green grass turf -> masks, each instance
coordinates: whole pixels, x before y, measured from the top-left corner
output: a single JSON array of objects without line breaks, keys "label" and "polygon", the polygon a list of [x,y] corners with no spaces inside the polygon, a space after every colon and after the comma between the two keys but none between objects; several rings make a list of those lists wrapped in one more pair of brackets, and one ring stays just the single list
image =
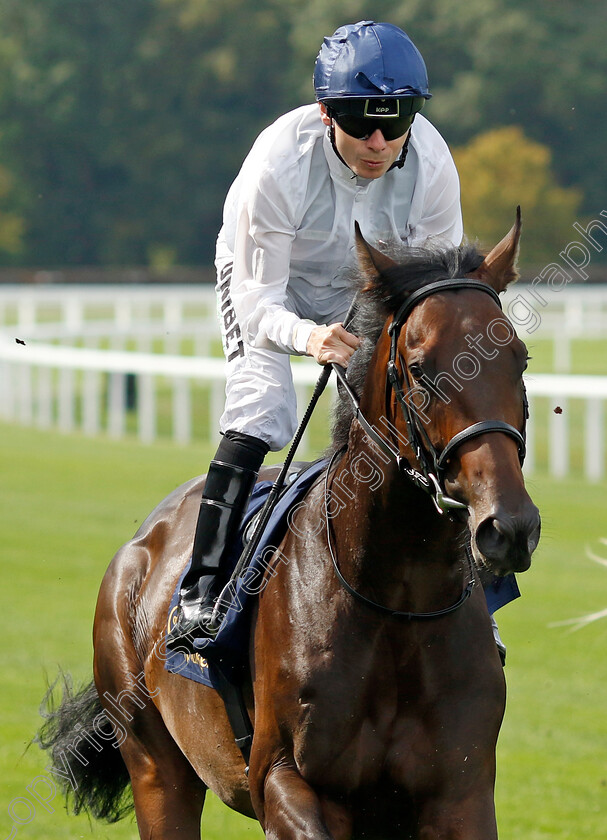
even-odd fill
[{"label": "green grass turf", "polygon": [[[80,681],[90,679],[92,614],[100,581],[113,552],[129,538],[156,503],[180,483],[205,470],[213,451],[205,445],[181,448],[165,443],[145,447],[132,440],[121,442],[61,435],[0,425],[0,435],[1,633],[0,658],[0,838],[9,838],[13,824],[8,808],[22,821],[13,838],[134,838],[138,832],[130,819],[111,827],[66,815],[59,795],[50,801],[51,812],[33,800],[27,786],[45,770],[46,758],[35,745],[25,749],[39,725],[38,706],[45,689],[45,673],[52,681],[60,664]],[[497,801],[500,836],[509,840],[542,840],[546,838],[599,840],[607,835],[607,656],[607,618],[575,633],[550,624],[607,607],[607,570],[586,557],[586,545],[599,554],[607,555],[599,539],[607,537],[606,485],[588,486],[579,479],[558,483],[535,478],[528,485],[543,514],[544,534],[531,571],[519,578],[524,597],[497,615],[509,652],[507,675],[509,689],[508,708],[499,743]],[[209,797],[203,822],[205,840],[262,836],[258,827]]]}]

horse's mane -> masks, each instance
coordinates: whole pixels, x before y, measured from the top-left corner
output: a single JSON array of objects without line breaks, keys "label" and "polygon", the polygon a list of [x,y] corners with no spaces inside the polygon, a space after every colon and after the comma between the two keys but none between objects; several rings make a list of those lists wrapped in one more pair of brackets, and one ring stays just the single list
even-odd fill
[{"label": "horse's mane", "polygon": [[[484,259],[484,255],[473,244],[465,243],[461,246],[445,250],[435,246],[407,248],[401,245],[381,249],[399,264],[385,271],[369,288],[368,280],[360,271],[351,278],[353,285],[361,291],[358,296],[357,311],[350,328],[353,333],[364,339],[363,345],[354,354],[348,368],[348,380],[357,393],[361,394],[369,364],[386,319],[397,311],[410,293],[432,282],[466,275],[477,269]],[[341,394],[333,411],[331,452],[344,448],[347,444],[350,426],[354,416],[351,402]]]}]

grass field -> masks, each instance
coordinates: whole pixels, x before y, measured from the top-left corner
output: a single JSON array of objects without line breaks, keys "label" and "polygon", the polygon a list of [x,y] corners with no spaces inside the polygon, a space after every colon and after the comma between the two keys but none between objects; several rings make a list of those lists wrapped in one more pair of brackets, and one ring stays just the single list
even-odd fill
[{"label": "grass field", "polygon": [[[201,444],[183,450],[168,443],[144,447],[133,441],[117,442],[0,426],[0,518],[2,587],[0,597],[1,642],[0,647],[0,838],[133,838],[138,835],[131,819],[111,827],[66,815],[58,795],[45,807],[34,799],[31,783],[45,771],[45,757],[35,745],[26,749],[39,724],[38,705],[45,689],[46,674],[52,681],[60,664],[80,681],[91,678],[91,621],[99,583],[110,558],[161,498],[189,477],[205,470],[212,452]],[[508,707],[499,745],[497,799],[500,837],[509,840],[602,840],[607,834],[607,618],[575,633],[552,623],[607,607],[607,569],[587,558],[586,547],[607,557],[607,547],[599,541],[607,536],[606,484],[589,486],[578,480],[555,483],[545,478],[529,481],[531,494],[542,510],[545,531],[531,571],[519,578],[524,597],[497,615],[509,652],[507,675],[509,690]],[[205,810],[205,840],[261,837],[259,828],[211,798]]]}]

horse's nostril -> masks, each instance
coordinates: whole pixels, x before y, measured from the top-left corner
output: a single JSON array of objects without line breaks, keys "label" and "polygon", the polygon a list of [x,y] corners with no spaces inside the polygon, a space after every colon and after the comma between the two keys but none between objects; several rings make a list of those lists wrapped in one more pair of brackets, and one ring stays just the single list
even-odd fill
[{"label": "horse's nostril", "polygon": [[527,546],[530,554],[534,552],[539,542],[541,530],[541,521],[539,511],[536,510],[536,514],[529,529],[529,534],[527,542]]},{"label": "horse's nostril", "polygon": [[492,516],[491,516],[482,521],[477,529],[476,536],[476,543],[478,548],[485,558],[489,560],[496,561],[504,560],[508,554],[512,541],[514,535],[511,529],[507,528],[504,522]]},{"label": "horse's nostril", "polygon": [[488,563],[500,573],[513,572],[522,572],[529,568],[532,554],[539,540],[540,528],[539,512],[534,508],[521,516],[499,515],[489,516],[480,523],[476,531],[475,537],[476,547]]}]

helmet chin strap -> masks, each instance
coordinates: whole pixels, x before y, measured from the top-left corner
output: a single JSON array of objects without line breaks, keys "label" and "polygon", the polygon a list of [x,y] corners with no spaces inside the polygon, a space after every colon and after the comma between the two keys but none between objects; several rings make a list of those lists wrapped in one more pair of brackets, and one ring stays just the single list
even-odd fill
[{"label": "helmet chin strap", "polygon": [[[331,121],[329,134],[332,147],[337,157],[352,173],[352,178],[357,177],[355,173],[351,169],[338,150],[335,137],[335,122],[332,116]],[[408,151],[410,136],[410,128],[398,159],[391,165],[387,171],[397,168],[402,168],[406,161]]]},{"label": "helmet chin strap", "polygon": [[405,164],[408,152],[409,143],[410,135],[410,129],[405,141],[398,159],[389,167],[388,172],[395,168],[402,168]]}]

